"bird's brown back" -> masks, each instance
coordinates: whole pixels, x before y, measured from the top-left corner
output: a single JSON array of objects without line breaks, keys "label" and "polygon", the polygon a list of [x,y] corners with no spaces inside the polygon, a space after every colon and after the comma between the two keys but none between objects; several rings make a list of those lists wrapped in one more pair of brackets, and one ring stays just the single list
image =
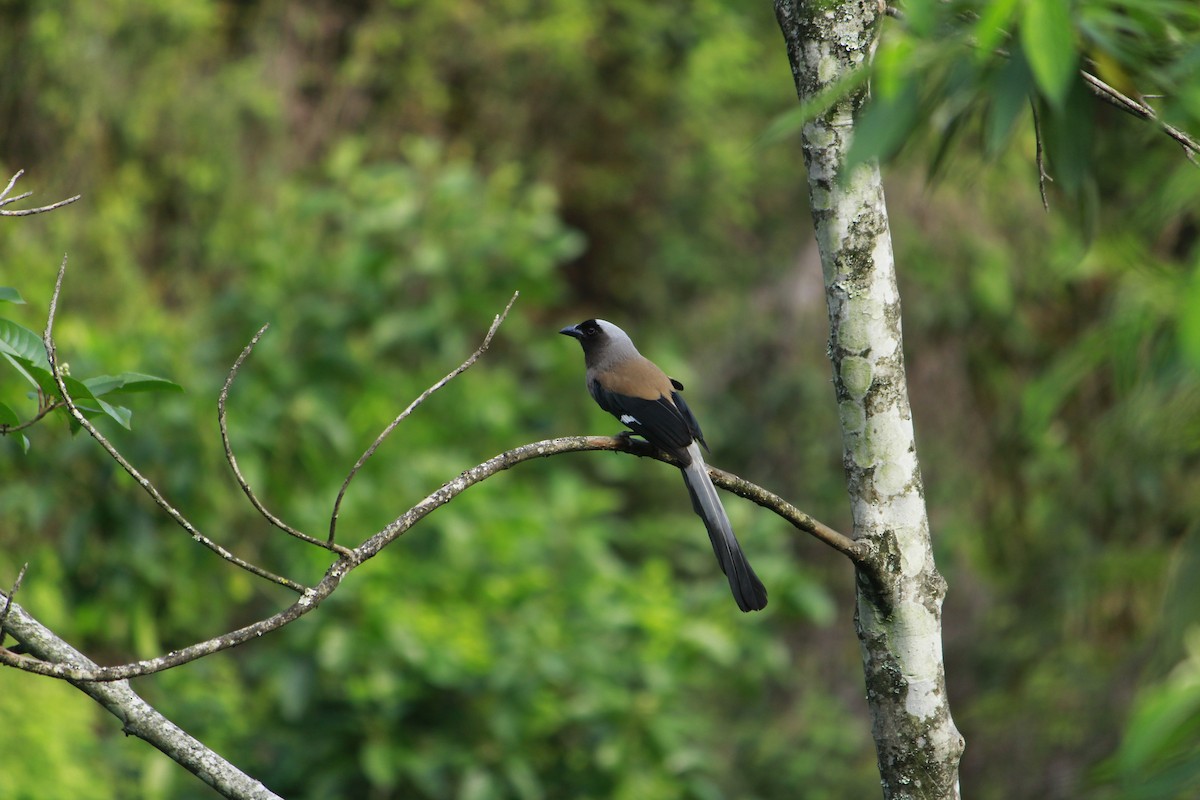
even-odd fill
[{"label": "bird's brown back", "polygon": [[621,365],[617,370],[595,370],[595,377],[605,389],[612,392],[651,401],[664,397],[670,400],[673,392],[673,387],[667,375],[656,364],[639,355]]}]

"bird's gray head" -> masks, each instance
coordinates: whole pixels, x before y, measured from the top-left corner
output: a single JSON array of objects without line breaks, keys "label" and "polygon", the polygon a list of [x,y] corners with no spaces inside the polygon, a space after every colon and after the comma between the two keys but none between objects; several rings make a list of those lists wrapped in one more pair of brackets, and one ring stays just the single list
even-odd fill
[{"label": "bird's gray head", "polygon": [[605,320],[599,319],[588,319],[574,326],[563,328],[560,333],[578,339],[583,349],[588,367],[603,368],[607,365],[640,355],[629,336],[617,326]]}]

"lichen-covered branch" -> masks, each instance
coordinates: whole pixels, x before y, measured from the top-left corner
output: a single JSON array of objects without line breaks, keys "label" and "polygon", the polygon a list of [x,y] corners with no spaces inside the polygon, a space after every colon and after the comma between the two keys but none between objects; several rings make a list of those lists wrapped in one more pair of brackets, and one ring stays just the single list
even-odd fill
[{"label": "lichen-covered branch", "polygon": [[[669,456],[641,441],[621,436],[575,436],[539,441],[508,450],[462,473],[436,490],[356,548],[350,549],[330,566],[323,579],[289,606],[275,614],[243,627],[154,658],[109,667],[81,666],[70,663],[56,663],[22,656],[0,648],[0,664],[46,676],[75,681],[107,681],[124,680],[166,670],[259,638],[283,627],[312,611],[334,592],[349,573],[413,527],[418,522],[472,486],[496,474],[529,460],[574,452],[598,450],[622,451],[671,463]],[[864,558],[868,549],[814,519],[765,489],[724,471],[709,468],[715,483],[755,502],[807,533],[854,558]],[[20,609],[19,604],[11,603],[14,610]]]},{"label": "lichen-covered branch", "polygon": [[[91,697],[121,721],[124,733],[144,740],[187,769],[224,796],[241,800],[278,800],[278,796],[184,731],[152,707],[123,681],[106,683],[72,681],[76,687]],[[97,665],[34,619],[18,605],[12,603],[3,627],[23,644],[24,648],[43,663],[58,663],[83,671],[98,669]]]}]

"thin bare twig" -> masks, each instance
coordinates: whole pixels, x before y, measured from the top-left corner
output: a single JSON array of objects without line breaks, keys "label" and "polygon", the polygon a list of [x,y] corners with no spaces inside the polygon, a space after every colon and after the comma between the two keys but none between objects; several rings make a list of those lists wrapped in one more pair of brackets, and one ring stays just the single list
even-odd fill
[{"label": "thin bare twig", "polygon": [[58,301],[66,270],[67,259],[64,255],[56,281],[49,308],[47,323],[43,337],[43,343],[46,350],[52,374],[64,403],[73,417],[150,496],[173,520],[195,540],[229,562],[259,577],[303,595],[306,590],[303,585],[250,563],[234,555],[204,535],[164,498],[155,486],[124,458],[117,450],[78,409],[70,395],[58,363],[56,349],[52,334]]},{"label": "thin bare twig", "polygon": [[336,498],[331,515],[328,542],[333,544],[341,504],[349,485],[359,470],[397,426],[430,396],[473,365],[484,353],[518,297],[520,292],[514,292],[504,310],[496,316],[481,345],[464,362],[426,390],[419,396],[394,420],[381,433],[356,462],[345,479]]},{"label": "thin bare twig", "polygon": [[291,527],[269,511],[256,495],[241,472],[233,451],[228,431],[226,405],[232,384],[243,363],[270,326],[264,324],[250,341],[235,361],[229,372],[218,398],[218,412],[219,424],[226,457],[238,484],[253,506],[269,523],[292,536],[310,544],[345,555],[349,555],[349,549],[337,544],[320,540]]},{"label": "thin bare twig", "polygon": [[710,475],[716,485],[753,502],[763,508],[772,511],[801,531],[807,533],[851,559],[855,564],[862,564],[871,554],[869,542],[850,538],[810,516],[775,494],[734,474],[709,466]]},{"label": "thin bare twig", "polygon": [[[110,681],[127,679],[165,670],[241,644],[283,627],[314,609],[336,590],[345,577],[358,566],[373,557],[427,516],[475,484],[526,461],[573,452],[604,450],[625,452],[675,465],[671,457],[642,441],[625,436],[572,436],[534,442],[506,451],[466,471],[443,485],[329,567],[324,578],[291,605],[274,615],[241,628],[152,659],[109,667],[81,668],[67,664],[51,664],[0,650],[0,663],[38,674],[77,681]],[[851,539],[818,522],[765,489],[726,472],[710,467],[710,473],[716,485],[740,495],[775,513],[802,531],[846,554],[859,566],[869,566],[873,555],[869,545]]]},{"label": "thin bare twig", "polygon": [[35,416],[24,422],[13,425],[0,424],[0,435],[6,435],[23,430],[32,426],[38,422],[48,414],[62,406],[62,403],[51,401],[39,409]]},{"label": "thin bare twig", "polygon": [[[0,210],[0,216],[27,216],[50,211],[70,204],[80,199],[82,195],[77,195],[46,206],[31,209],[11,210]],[[8,195],[24,172],[22,168],[11,178],[4,190],[0,194],[0,207],[30,197],[33,192],[28,192],[9,198]]]},{"label": "thin bare twig", "polygon": [[10,179],[3,191],[0,191],[0,204],[4,204],[29,195],[31,193],[26,193],[17,198],[13,198],[10,200],[6,199],[8,195],[14,187],[16,182],[24,173],[24,169],[20,169]]},{"label": "thin bare twig", "polygon": [[1039,114],[1037,108],[1037,100],[1031,96],[1030,102],[1033,118],[1036,148],[1036,165],[1038,172],[1038,182],[1040,195],[1044,210],[1049,211],[1046,183],[1054,181],[1045,170],[1044,151],[1044,146]]},{"label": "thin bare twig", "polygon": [[1127,96],[1095,75],[1082,69],[1081,74],[1086,84],[1093,94],[1114,106],[1138,118],[1153,122],[1169,137],[1178,143],[1184,150],[1185,156],[1194,164],[1200,167],[1200,142],[1187,133],[1176,128],[1162,121],[1152,107],[1145,103]]},{"label": "thin bare twig", "polygon": [[0,643],[3,639],[3,631],[8,620],[13,601],[19,589],[28,568],[28,562],[25,562],[19,571],[5,599],[3,611],[0,614]]}]

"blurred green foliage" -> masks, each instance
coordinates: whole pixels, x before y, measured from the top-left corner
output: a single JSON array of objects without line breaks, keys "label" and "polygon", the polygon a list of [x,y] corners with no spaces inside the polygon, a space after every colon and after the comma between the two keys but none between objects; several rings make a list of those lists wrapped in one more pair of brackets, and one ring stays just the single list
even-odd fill
[{"label": "blurred green foliage", "polygon": [[[486,357],[407,419],[351,486],[338,526],[344,543],[365,538],[456,473],[512,445],[560,434],[616,431],[585,395],[578,349],[553,332],[588,315],[618,320],[686,385],[719,464],[775,489],[835,527],[849,528],[826,359],[823,290],[804,209],[803,161],[779,121],[797,103],[772,10],[713,0],[301,4],[194,0],[184,3],[9,3],[0,10],[0,102],[0,159],[41,202],[83,192],[83,201],[48,215],[0,222],[0,280],[28,301],[2,306],[13,324],[40,331],[62,252],[71,257],[55,328],[74,375],[143,373],[166,376],[186,392],[128,396],[134,430],[101,421],[104,432],[205,532],[242,556],[303,581],[317,581],[329,561],[263,524],[229,478],[215,424],[215,399],[233,359],[261,324],[272,326],[238,376],[230,397],[230,432],[244,472],[275,514],[320,536],[345,471],[401,407],[468,355],[514,290],[522,296]],[[911,390],[939,562],[949,581],[945,636],[953,712],[968,741],[963,786],[979,797],[1186,797],[1194,774],[1192,669],[1200,432],[1200,178],[1165,136],[1081,93],[1074,68],[1104,62],[1107,79],[1165,93],[1163,117],[1184,128],[1198,117],[1194,6],[1174,1],[1142,6],[1097,0],[1051,8],[1032,2],[912,3],[883,29],[875,94],[902,113],[864,118],[863,139],[889,143],[888,193],[903,287]],[[738,614],[673,470],[606,453],[531,462],[472,489],[362,568],[321,610],[266,640],[134,684],[178,724],[287,797],[865,797],[878,788],[852,625],[853,577],[839,559],[740,501],[728,509],[773,599],[763,615]],[[290,598],[219,562],[172,526],[92,442],[51,417],[0,444],[0,584],[30,561],[20,600],[44,622],[104,663],[157,654],[272,612]],[[66,688],[0,672],[6,725],[0,755],[6,797],[208,797],[209,791]],[[1029,97],[1044,109],[1054,214],[1040,210]],[[24,420],[35,411],[22,378],[0,372],[0,401]],[[1154,774],[1158,794],[1137,793],[1141,773]]]},{"label": "blurred green foliage", "polygon": [[1105,796],[1154,799],[1195,796],[1200,790],[1200,630],[1192,626],[1187,635],[1187,656],[1165,680],[1140,692],[1135,704],[1122,742],[1115,755],[1096,772]]},{"label": "blurred green foliage", "polygon": [[1148,98],[1162,122],[1194,130],[1200,115],[1200,96],[1195,85],[1196,66],[1200,63],[1200,7],[1189,0],[1156,0],[1132,3],[1125,0],[911,0],[901,5],[901,23],[889,27],[880,41],[873,77],[873,100],[863,116],[863,134],[855,139],[852,160],[891,155],[914,146],[928,148],[932,133],[932,153],[926,160],[932,173],[939,174],[960,139],[993,157],[1017,143],[1024,148],[1029,127],[1039,126],[1046,169],[1059,197],[1077,207],[1088,227],[1098,225],[1097,208],[1103,196],[1093,138],[1106,135],[1107,126],[1097,124],[1095,90],[1081,74],[1082,70],[1136,101]]}]

